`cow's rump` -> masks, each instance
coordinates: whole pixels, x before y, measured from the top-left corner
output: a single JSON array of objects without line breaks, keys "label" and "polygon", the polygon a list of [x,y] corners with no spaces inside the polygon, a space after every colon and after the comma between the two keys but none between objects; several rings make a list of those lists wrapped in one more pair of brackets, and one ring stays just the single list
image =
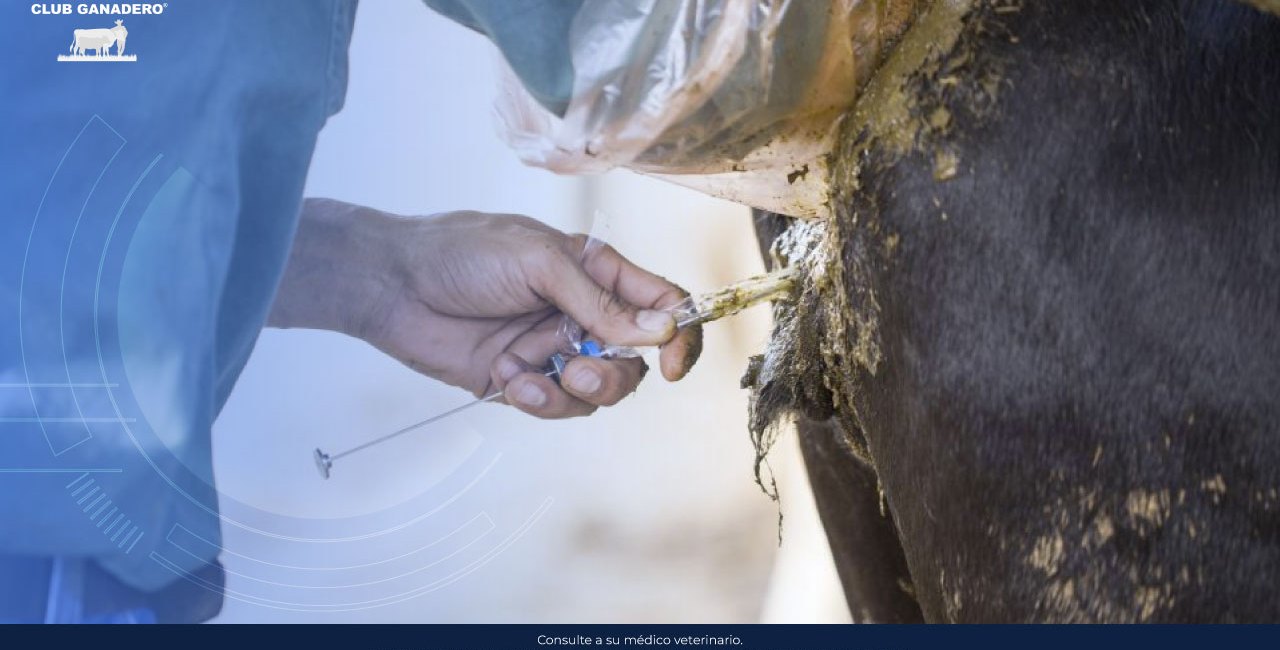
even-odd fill
[{"label": "cow's rump", "polygon": [[[757,426],[788,410],[799,413],[811,475],[856,618],[910,620],[913,600],[931,621],[1280,621],[1280,126],[1280,18],[1232,1],[1098,2],[982,4],[962,19],[944,51],[920,49],[921,62],[895,79],[897,126],[889,130],[866,111],[850,121],[838,159],[848,184],[837,198],[838,218],[825,224],[778,222],[777,253],[817,274],[797,306],[782,308],[765,375],[757,377]],[[845,543],[854,530],[871,531],[860,544]]]}]

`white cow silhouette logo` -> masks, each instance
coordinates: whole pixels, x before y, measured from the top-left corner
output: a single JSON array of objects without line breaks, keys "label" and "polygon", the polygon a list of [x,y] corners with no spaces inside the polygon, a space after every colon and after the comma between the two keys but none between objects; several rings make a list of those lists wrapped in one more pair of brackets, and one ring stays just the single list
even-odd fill
[{"label": "white cow silhouette logo", "polygon": [[[58,56],[58,61],[136,61],[136,55],[125,56],[124,54],[128,31],[123,24],[123,20],[115,20],[115,27],[95,29],[75,29],[69,50],[71,54]],[[117,49],[114,55],[110,52],[113,46]]]}]

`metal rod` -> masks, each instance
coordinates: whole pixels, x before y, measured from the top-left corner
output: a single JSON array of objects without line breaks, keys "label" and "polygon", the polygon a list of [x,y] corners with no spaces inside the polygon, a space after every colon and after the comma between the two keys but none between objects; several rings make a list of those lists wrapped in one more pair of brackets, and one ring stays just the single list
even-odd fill
[{"label": "metal rod", "polygon": [[[314,449],[314,458],[318,470],[322,477],[326,479],[330,478],[333,463],[342,458],[390,440],[397,437],[451,416],[480,404],[493,401],[504,394],[499,390],[485,396],[452,409],[351,448],[331,455],[318,448]],[[556,376],[559,372],[559,368],[543,373],[547,376]]]},{"label": "metal rod", "polygon": [[480,404],[494,400],[502,395],[502,391],[496,391],[491,394],[403,428],[331,456],[331,460],[337,460],[367,448],[381,443],[440,420]]}]

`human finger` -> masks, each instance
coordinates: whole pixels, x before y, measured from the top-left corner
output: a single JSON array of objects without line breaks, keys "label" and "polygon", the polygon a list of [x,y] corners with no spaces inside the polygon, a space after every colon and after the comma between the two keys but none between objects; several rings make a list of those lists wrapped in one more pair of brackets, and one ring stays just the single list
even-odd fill
[{"label": "human finger", "polygon": [[638,358],[624,359],[604,359],[588,357],[575,357],[567,363],[561,381],[562,387],[570,394],[588,403],[600,406],[613,406],[635,390],[647,371],[647,367],[643,360]]}]

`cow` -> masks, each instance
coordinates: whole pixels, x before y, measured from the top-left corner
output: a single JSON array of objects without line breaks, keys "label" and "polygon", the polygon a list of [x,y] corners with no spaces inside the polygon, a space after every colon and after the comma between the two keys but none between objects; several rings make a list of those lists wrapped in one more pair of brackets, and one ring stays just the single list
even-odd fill
[{"label": "cow", "polygon": [[855,620],[889,622],[1280,622],[1280,113],[1280,16],[1235,0],[1025,1],[936,1],[922,13],[846,120],[834,160],[834,217],[818,223],[759,213],[756,226],[769,262],[807,269],[795,300],[778,308],[770,349],[743,381],[753,388],[753,429],[794,418],[819,509]]},{"label": "cow", "polygon": [[72,55],[83,56],[87,50],[93,50],[96,56],[106,56],[110,48],[116,40],[116,34],[110,29],[75,29],[71,48]]}]

